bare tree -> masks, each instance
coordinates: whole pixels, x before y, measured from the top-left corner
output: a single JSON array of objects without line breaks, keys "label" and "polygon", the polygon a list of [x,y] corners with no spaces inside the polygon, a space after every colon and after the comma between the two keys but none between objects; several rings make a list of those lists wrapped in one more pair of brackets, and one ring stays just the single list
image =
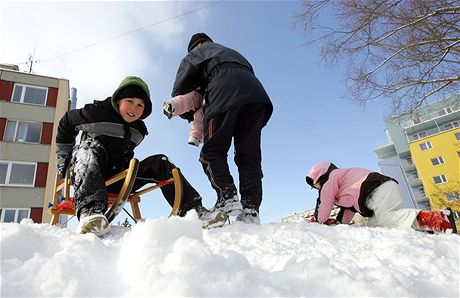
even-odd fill
[{"label": "bare tree", "polygon": [[[370,100],[378,98],[390,100],[390,114],[398,114],[411,111],[429,98],[454,95],[460,93],[460,1],[438,0],[302,0],[302,13],[296,16],[297,24],[302,24],[305,33],[311,32],[320,37],[310,39],[307,35],[307,41],[320,44],[322,58],[326,63],[346,62],[347,68],[345,75],[348,97],[364,106]],[[325,24],[332,20],[324,18],[330,14],[336,18],[331,22],[335,25]]]}]

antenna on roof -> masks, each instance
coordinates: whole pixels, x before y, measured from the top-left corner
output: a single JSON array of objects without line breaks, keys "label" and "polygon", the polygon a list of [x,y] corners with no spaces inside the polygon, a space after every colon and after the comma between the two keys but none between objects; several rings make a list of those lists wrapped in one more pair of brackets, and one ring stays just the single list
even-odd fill
[{"label": "antenna on roof", "polygon": [[33,73],[32,72],[33,63],[37,63],[38,61],[39,60],[34,60],[36,49],[38,41],[38,35],[36,41],[34,48],[33,54],[31,55],[29,55],[29,61],[25,64],[29,66],[29,73]]}]

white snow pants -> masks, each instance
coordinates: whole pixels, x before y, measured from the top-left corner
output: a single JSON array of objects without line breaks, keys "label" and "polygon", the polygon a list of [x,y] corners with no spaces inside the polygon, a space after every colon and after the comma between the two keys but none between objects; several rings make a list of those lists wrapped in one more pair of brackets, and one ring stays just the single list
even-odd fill
[{"label": "white snow pants", "polygon": [[413,228],[419,210],[413,209],[403,208],[402,198],[398,184],[393,181],[387,181],[374,190],[369,197],[366,204],[368,208],[374,211],[374,215],[368,219],[368,225],[373,227],[404,228]]}]

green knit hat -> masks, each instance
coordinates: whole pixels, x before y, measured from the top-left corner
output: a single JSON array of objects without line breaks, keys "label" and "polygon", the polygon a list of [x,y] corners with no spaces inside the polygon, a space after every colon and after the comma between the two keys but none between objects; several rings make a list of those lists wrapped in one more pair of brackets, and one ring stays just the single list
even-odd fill
[{"label": "green knit hat", "polygon": [[113,94],[111,100],[113,108],[119,113],[119,108],[117,104],[118,100],[123,98],[132,97],[143,99],[145,106],[144,111],[140,119],[145,119],[151,114],[152,110],[152,106],[149,89],[147,85],[141,78],[134,76],[128,76],[123,79],[118,87]]}]

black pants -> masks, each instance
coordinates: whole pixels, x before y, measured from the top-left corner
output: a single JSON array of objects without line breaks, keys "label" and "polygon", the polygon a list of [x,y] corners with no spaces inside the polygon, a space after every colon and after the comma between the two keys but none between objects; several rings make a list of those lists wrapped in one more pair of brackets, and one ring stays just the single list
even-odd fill
[{"label": "black pants", "polygon": [[[71,171],[71,182],[75,190],[74,197],[74,201],[78,218],[82,209],[90,213],[101,211],[105,213],[107,209],[108,201],[108,192],[118,193],[122,186],[123,180],[107,187],[105,185],[105,180],[118,172],[118,169],[114,172],[109,159],[106,155],[104,147],[96,140],[92,139],[87,139],[80,144],[74,151],[72,160]],[[174,166],[165,155],[160,154],[148,157],[140,162],[136,180],[133,187],[133,191],[137,190],[148,183],[154,183],[163,181],[172,177],[171,170]],[[184,216],[187,211],[202,204],[200,195],[181,174],[183,189],[183,197],[179,215]],[[173,185],[166,185],[161,188],[163,195],[172,208],[175,194]]]},{"label": "black pants", "polygon": [[266,104],[262,103],[244,105],[228,111],[217,116],[204,123],[204,144],[201,151],[200,158],[203,168],[217,194],[219,200],[225,199],[227,193],[236,190],[233,179],[230,173],[227,161],[227,155],[233,138],[235,151],[234,156],[234,160],[239,172],[239,182],[241,198],[241,202],[244,208],[251,208],[259,210],[262,199],[262,179],[263,175],[261,165],[261,131],[264,125],[264,118],[266,110]]}]

